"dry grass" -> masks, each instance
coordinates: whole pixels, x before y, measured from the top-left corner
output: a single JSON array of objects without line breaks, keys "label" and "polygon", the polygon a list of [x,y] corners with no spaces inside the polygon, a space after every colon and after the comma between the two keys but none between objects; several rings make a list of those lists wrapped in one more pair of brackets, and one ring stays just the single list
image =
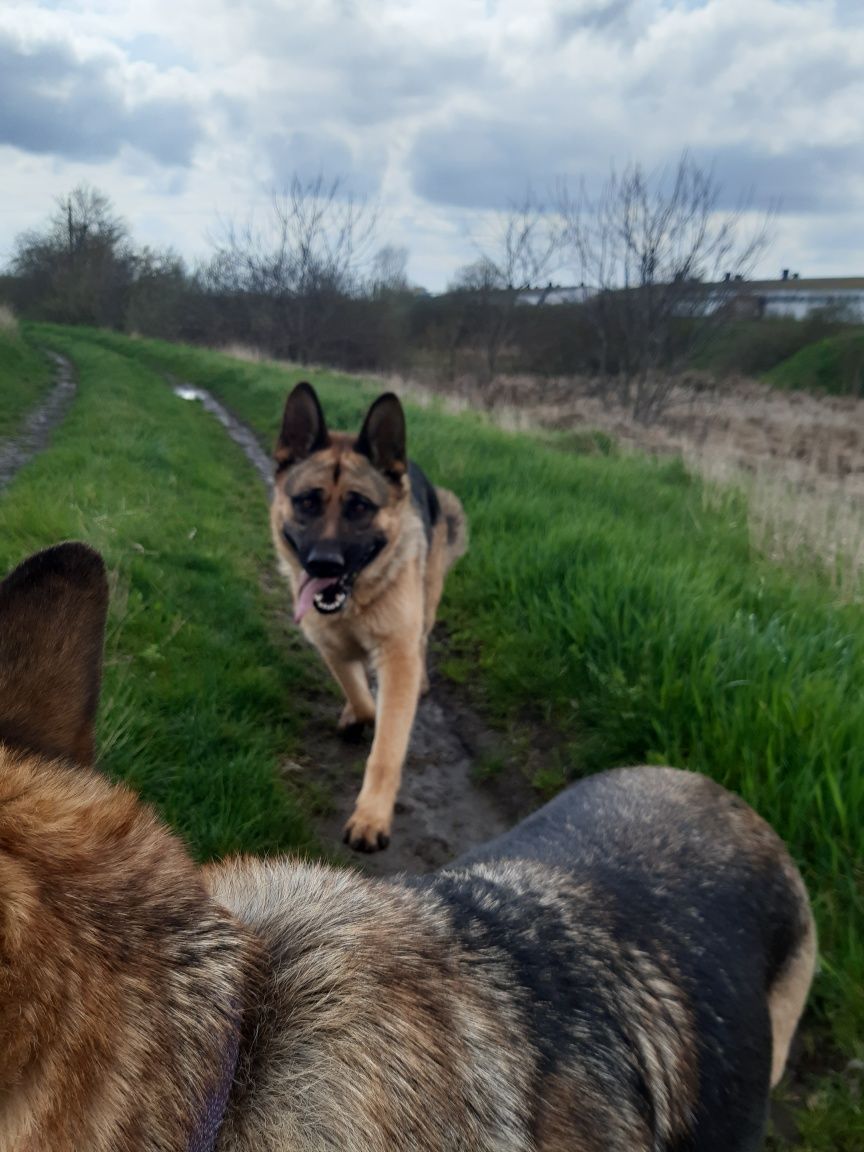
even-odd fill
[{"label": "dry grass", "polygon": [[721,390],[680,388],[657,423],[648,427],[635,422],[628,410],[607,397],[597,396],[585,380],[547,381],[517,377],[501,382],[481,399],[471,383],[457,381],[443,393],[436,387],[399,377],[387,383],[423,406],[439,401],[448,411],[484,410],[492,423],[511,430],[543,429],[559,432],[596,429],[613,436],[623,450],[682,455],[689,468],[708,481],[707,500],[720,489],[737,488],[746,493],[750,511],[750,529],[755,546],[780,564],[814,563],[827,573],[841,595],[856,598],[864,594],[864,400],[780,391],[746,380],[726,382]]},{"label": "dry grass", "polygon": [[214,349],[225,355],[239,361],[251,363],[260,363],[268,359],[266,355],[261,349],[238,342],[233,342],[221,348]]},{"label": "dry grass", "polygon": [[[706,498],[710,503],[721,491],[736,487],[747,495],[753,544],[780,565],[815,565],[826,574],[844,600],[864,597],[864,399],[778,390],[747,379],[725,380],[721,388],[711,387],[707,378],[694,376],[670,395],[670,402],[657,423],[647,427],[636,422],[627,408],[596,392],[588,380],[508,376],[481,390],[470,376],[446,383],[401,376],[379,376],[380,383],[424,407],[436,405],[453,414],[469,410],[480,411],[491,424],[512,431],[554,431],[599,430],[613,437],[622,450],[682,456],[689,468],[707,480]],[[258,349],[235,343],[220,350],[240,362],[261,363],[268,358]]]},{"label": "dry grass", "polygon": [[5,304],[0,304],[0,332],[7,333],[15,333],[18,329],[18,321],[11,307]]}]

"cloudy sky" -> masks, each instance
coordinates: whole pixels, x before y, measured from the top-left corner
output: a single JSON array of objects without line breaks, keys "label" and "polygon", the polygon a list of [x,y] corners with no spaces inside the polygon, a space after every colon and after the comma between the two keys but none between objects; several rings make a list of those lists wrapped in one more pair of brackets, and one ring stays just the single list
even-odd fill
[{"label": "cloudy sky", "polygon": [[864,274],[864,4],[856,0],[387,0],[115,0],[1,0],[0,28],[0,260],[7,258],[17,233],[46,219],[56,198],[84,179],[109,194],[140,242],[173,246],[190,259],[205,255],[221,220],[265,211],[270,192],[295,174],[341,176],[380,205],[380,240],[407,246],[411,280],[439,290],[494,226],[494,213],[532,186],[541,190],[558,178],[596,180],[614,163],[668,164],[686,147],[714,167],[729,203],[751,188],[762,202],[781,200],[774,244],[760,271],[768,276],[787,266],[805,275]]}]

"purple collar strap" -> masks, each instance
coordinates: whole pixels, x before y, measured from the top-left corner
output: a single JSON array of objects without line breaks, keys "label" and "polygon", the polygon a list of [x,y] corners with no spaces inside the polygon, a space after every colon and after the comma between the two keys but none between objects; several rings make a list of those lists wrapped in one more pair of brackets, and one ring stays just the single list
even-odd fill
[{"label": "purple collar strap", "polygon": [[188,1152],[214,1152],[224,1118],[230,1092],[235,1076],[239,1052],[241,1023],[239,1019],[235,1019],[224,1054],[219,1081],[215,1090],[206,1099],[203,1111],[193,1132],[188,1148]]}]

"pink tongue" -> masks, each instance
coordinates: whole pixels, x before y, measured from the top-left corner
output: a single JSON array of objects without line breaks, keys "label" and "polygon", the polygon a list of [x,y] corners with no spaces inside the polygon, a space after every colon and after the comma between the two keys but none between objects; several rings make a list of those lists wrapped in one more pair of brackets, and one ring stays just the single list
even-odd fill
[{"label": "pink tongue", "polygon": [[313,605],[314,597],[320,592],[339,582],[331,578],[314,578],[306,576],[304,583],[300,587],[294,611],[294,622],[298,624]]}]

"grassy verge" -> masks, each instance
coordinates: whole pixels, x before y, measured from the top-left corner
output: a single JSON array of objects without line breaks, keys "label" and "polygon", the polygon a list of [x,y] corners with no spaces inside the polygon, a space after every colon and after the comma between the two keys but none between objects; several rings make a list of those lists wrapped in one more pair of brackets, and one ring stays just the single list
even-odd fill
[{"label": "grassy verge", "polygon": [[14,433],[27,411],[37,403],[51,385],[53,374],[49,363],[45,356],[28,344],[21,335],[16,325],[0,326],[0,438]]},{"label": "grassy verge", "polygon": [[292,740],[292,696],[298,695],[303,671],[299,658],[273,647],[265,625],[266,604],[258,577],[269,556],[263,493],[240,452],[199,408],[175,398],[164,382],[143,366],[70,334],[52,335],[50,344],[74,360],[79,374],[79,395],[64,425],[56,431],[51,450],[30,463],[0,497],[0,570],[5,571],[30,551],[65,538],[82,538],[102,550],[112,571],[113,589],[100,741],[106,769],[132,783],[178,828],[201,859],[235,850],[264,851],[307,846],[309,838],[300,810],[277,776],[278,759]]},{"label": "grassy verge", "polygon": [[864,329],[857,327],[846,330],[839,334],[808,345],[778,365],[768,373],[766,379],[775,386],[790,389],[809,389],[838,394],[860,396],[864,395]]},{"label": "grassy verge", "polygon": [[768,317],[750,320],[734,320],[722,325],[710,334],[706,342],[693,357],[692,367],[705,370],[720,376],[758,376],[771,370],[807,346],[835,334],[840,326],[816,315],[807,320],[797,320],[790,317]]},{"label": "grassy verge", "polygon": [[[553,780],[627,762],[668,762],[704,771],[744,795],[783,835],[805,872],[818,914],[824,962],[814,998],[815,1032],[827,1031],[838,1066],[861,1054],[864,1041],[864,771],[864,624],[859,607],[838,605],[815,573],[782,571],[755,557],[748,542],[747,509],[739,499],[706,502],[701,486],[676,462],[562,452],[529,437],[507,434],[470,415],[459,417],[408,407],[412,453],[432,476],[451,485],[464,500],[472,525],[472,547],[445,591],[444,614],[451,641],[448,670],[453,677],[482,683],[488,707],[503,718],[528,711],[564,735],[547,770]],[[142,365],[156,365],[206,386],[272,443],[287,388],[298,376],[277,366],[242,364],[212,353],[94,334],[93,341],[127,355],[142,384],[150,379]],[[804,1148],[844,1148],[837,1135],[863,1123],[861,1109],[843,1078],[815,1102]],[[375,388],[342,377],[313,373],[333,426],[356,427]]]}]

